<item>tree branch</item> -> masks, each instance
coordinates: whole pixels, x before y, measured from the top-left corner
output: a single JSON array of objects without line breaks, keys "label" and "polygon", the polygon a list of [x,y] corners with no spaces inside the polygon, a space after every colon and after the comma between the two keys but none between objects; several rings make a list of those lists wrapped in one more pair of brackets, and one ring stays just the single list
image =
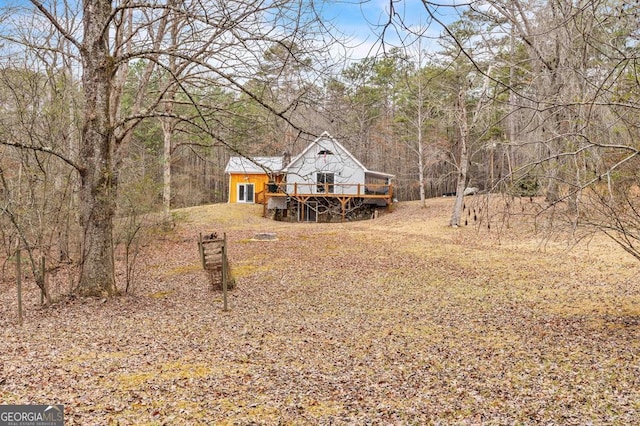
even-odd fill
[{"label": "tree branch", "polygon": [[55,16],[50,13],[44,6],[42,3],[36,0],[29,0],[56,28],[64,38],[68,40],[81,51],[83,51],[83,45],[64,28],[58,21]]},{"label": "tree branch", "polygon": [[58,158],[73,168],[81,174],[85,169],[85,167],[81,166],[65,156],[61,154],[54,151],[49,147],[34,146],[15,142],[0,141],[0,145],[8,146],[17,148],[46,153]]}]

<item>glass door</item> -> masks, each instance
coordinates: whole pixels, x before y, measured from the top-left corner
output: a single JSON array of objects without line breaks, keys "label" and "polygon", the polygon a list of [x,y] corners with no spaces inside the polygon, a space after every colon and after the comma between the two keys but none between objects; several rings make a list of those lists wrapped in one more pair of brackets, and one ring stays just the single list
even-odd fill
[{"label": "glass door", "polygon": [[254,203],[254,184],[248,183],[244,184],[238,184],[238,203]]}]

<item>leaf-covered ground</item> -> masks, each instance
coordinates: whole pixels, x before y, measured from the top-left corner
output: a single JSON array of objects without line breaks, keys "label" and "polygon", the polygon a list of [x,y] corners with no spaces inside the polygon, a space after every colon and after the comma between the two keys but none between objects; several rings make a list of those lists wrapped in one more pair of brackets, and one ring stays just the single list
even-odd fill
[{"label": "leaf-covered ground", "polygon": [[[285,224],[261,218],[259,206],[214,205],[183,210],[177,229],[141,253],[134,293],[109,300],[71,300],[40,309],[38,293],[27,284],[24,325],[17,326],[14,282],[3,282],[0,288],[0,403],[64,403],[67,424],[295,424],[597,424],[640,424],[640,268],[632,258],[606,241],[595,240],[567,251],[564,244],[538,240],[527,232],[529,226],[515,221],[501,233],[472,227],[453,229],[446,226],[452,199],[430,200],[427,210],[414,203],[400,203],[394,212],[372,221],[341,224]],[[228,313],[222,310],[222,294],[208,289],[207,276],[200,269],[197,247],[198,232],[226,231],[237,288],[230,293]],[[252,237],[259,232],[277,233],[277,241],[254,241]]]}]

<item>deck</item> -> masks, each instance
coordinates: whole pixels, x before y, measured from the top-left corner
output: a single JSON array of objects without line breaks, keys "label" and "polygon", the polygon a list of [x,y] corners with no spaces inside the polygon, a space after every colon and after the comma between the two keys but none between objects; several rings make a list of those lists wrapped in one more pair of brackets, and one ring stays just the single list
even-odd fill
[{"label": "deck", "polygon": [[[344,219],[347,204],[353,199],[374,200],[384,200],[387,207],[392,206],[393,196],[393,185],[389,184],[335,184],[325,183],[321,184],[313,183],[298,183],[288,184],[284,183],[274,184],[268,184],[265,190],[256,194],[256,202],[265,205],[265,209],[270,198],[278,198],[289,197],[303,204],[312,199],[323,198],[337,199],[340,203],[342,207],[342,214]],[[286,192],[288,188],[290,192]]]}]

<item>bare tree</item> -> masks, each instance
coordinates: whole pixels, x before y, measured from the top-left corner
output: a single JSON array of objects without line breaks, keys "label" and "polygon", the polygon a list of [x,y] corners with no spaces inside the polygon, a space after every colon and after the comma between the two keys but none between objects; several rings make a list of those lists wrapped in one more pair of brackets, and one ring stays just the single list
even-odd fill
[{"label": "bare tree", "polygon": [[[270,113],[289,121],[290,107],[283,109],[271,104],[258,93],[251,92],[244,83],[258,69],[261,58],[257,53],[274,44],[286,46],[298,45],[305,49],[321,50],[320,42],[313,32],[317,17],[310,5],[303,2],[279,0],[273,2],[159,1],[138,4],[125,0],[115,3],[109,0],[86,0],[81,4],[69,2],[59,5],[32,0],[33,10],[23,12],[42,17],[54,27],[58,36],[65,41],[65,51],[59,52],[71,58],[78,58],[81,65],[84,114],[77,162],[67,152],[60,150],[55,153],[77,171],[80,178],[79,191],[79,211],[82,234],[81,268],[78,292],[91,297],[117,294],[114,271],[113,221],[116,211],[116,199],[120,167],[129,147],[131,132],[146,119],[160,116],[167,120],[175,120],[209,137],[215,143],[231,146],[224,138],[227,133],[221,125],[226,110],[224,106],[208,103],[215,100],[200,97],[202,87],[221,87],[231,92],[248,96]],[[151,76],[162,71],[170,80],[153,91],[144,77],[132,107],[122,102],[123,86],[129,65],[140,61],[148,65],[146,75]],[[26,44],[13,38],[6,26],[4,39],[15,50],[41,51],[37,43]],[[182,93],[181,102],[189,107],[189,112],[184,115],[168,105],[175,102],[172,90]],[[79,16],[82,28],[77,28],[70,16]],[[34,145],[26,145],[26,149],[35,149]]]},{"label": "bare tree", "polygon": [[441,128],[438,123],[442,117],[445,106],[440,98],[442,92],[438,86],[438,80],[441,70],[426,61],[428,52],[423,49],[423,44],[418,33],[418,39],[414,46],[408,46],[408,60],[414,64],[410,70],[405,70],[405,74],[402,84],[397,88],[399,101],[399,109],[396,120],[396,134],[408,148],[417,169],[419,194],[422,206],[426,208],[427,188],[427,177],[432,178],[431,168],[443,160],[445,152],[439,144],[442,135]]},{"label": "bare tree", "polygon": [[509,54],[492,56],[509,70],[509,79],[500,79],[485,70],[460,38],[455,39],[475,69],[508,91],[508,116],[495,122],[506,122],[510,146],[509,162],[517,155],[517,163],[509,166],[511,173],[503,178],[517,185],[519,179],[535,181],[545,199],[540,215],[554,220],[546,222],[550,230],[563,229],[563,225],[570,225],[571,234],[595,231],[603,232],[637,257],[637,188],[640,182],[633,170],[640,152],[637,143],[639,94],[636,62],[638,57],[637,8],[622,1],[602,2],[555,0],[538,2],[502,1],[469,2],[478,19],[486,25],[492,41],[501,40],[503,46],[509,46]]},{"label": "bare tree", "polygon": [[70,260],[77,230],[74,224],[76,177],[69,168],[74,161],[54,154],[58,152],[73,152],[77,149],[78,133],[76,107],[79,97],[72,76],[73,61],[58,53],[65,40],[55,37],[55,33],[35,17],[30,21],[25,17],[22,23],[32,23],[6,36],[24,43],[35,43],[34,34],[46,35],[42,51],[25,51],[18,53],[10,50],[0,57],[0,142],[0,174],[2,201],[0,208],[0,225],[8,257],[17,248],[26,251],[34,278],[49,303],[53,299],[45,284],[45,272],[42,267],[43,262],[52,269]]}]

